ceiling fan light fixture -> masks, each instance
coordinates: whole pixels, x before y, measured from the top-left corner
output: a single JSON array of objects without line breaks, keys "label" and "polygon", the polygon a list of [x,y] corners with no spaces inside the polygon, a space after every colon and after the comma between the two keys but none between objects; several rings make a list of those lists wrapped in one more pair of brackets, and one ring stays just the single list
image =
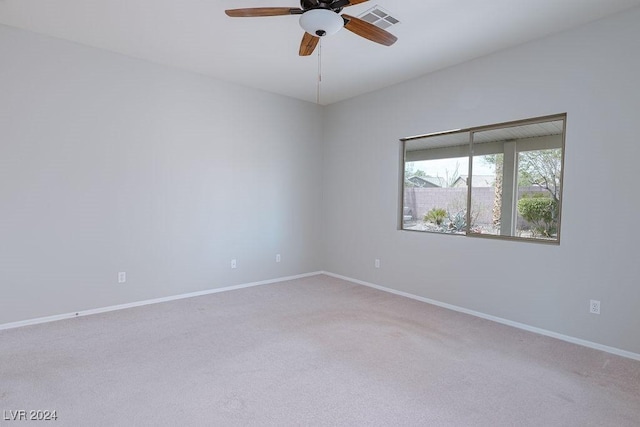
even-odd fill
[{"label": "ceiling fan light fixture", "polygon": [[301,27],[308,33],[314,36],[321,37],[327,35],[332,35],[338,32],[344,25],[344,20],[339,14],[331,10],[325,9],[311,9],[301,14],[299,22]]}]

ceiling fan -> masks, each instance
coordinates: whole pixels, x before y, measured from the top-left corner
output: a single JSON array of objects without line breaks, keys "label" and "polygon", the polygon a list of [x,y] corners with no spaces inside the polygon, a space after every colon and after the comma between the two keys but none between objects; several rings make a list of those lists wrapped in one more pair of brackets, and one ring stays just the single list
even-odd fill
[{"label": "ceiling fan", "polygon": [[299,21],[301,26],[305,31],[299,50],[299,56],[307,56],[312,54],[316,47],[320,37],[334,34],[339,31],[342,27],[360,36],[377,43],[390,47],[397,40],[396,36],[368,22],[346,14],[339,15],[343,8],[365,2],[369,0],[300,0],[300,8],[274,7],[231,9],[224,11],[229,17],[257,17],[287,15],[301,15]]}]

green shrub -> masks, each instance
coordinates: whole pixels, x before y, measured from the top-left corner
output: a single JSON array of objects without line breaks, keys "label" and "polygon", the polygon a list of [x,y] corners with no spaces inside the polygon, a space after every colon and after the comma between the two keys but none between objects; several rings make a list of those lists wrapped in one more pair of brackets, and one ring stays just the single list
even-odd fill
[{"label": "green shrub", "polygon": [[557,232],[558,205],[556,200],[541,194],[537,194],[532,196],[525,196],[518,201],[517,206],[518,212],[525,220],[533,225],[534,232],[549,237]]},{"label": "green shrub", "polygon": [[424,215],[424,221],[429,222],[435,223],[436,225],[440,226],[447,217],[447,210],[440,208],[433,208]]}]

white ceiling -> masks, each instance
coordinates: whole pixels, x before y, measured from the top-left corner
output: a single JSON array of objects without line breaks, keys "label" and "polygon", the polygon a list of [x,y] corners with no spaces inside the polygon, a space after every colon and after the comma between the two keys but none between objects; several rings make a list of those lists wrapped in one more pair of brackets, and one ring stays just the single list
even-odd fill
[{"label": "white ceiling", "polygon": [[[224,9],[254,7],[299,7],[297,0],[0,0],[0,23],[163,64],[193,71],[220,79],[316,103],[318,56],[298,57],[298,49],[303,32],[298,23],[299,16],[285,16],[250,18],[230,18],[224,14]],[[342,12],[357,16],[377,4],[402,21],[388,30],[400,39],[392,47],[378,45],[344,30],[322,40],[322,78],[320,103],[325,105],[352,97],[582,24],[640,5],[640,0],[372,0],[347,8]]]}]

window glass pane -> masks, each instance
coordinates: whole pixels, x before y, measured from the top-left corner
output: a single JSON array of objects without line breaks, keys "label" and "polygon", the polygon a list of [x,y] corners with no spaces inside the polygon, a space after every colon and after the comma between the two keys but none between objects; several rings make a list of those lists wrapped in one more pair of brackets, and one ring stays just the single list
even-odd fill
[{"label": "window glass pane", "polygon": [[466,234],[467,202],[468,195],[467,182],[469,167],[469,132],[439,135],[407,142],[405,146],[404,197],[402,229],[453,234]]},{"label": "window glass pane", "polygon": [[555,149],[526,151],[518,153],[518,192],[516,234],[521,237],[556,240],[558,231],[560,198],[560,184],[562,160],[562,151],[559,147]]},{"label": "window glass pane", "polygon": [[517,126],[508,126],[472,133],[474,153],[472,166],[473,174],[471,193],[471,203],[472,233],[497,235],[530,239],[557,240],[558,236],[561,189],[562,152],[564,125],[564,120],[557,120],[547,122],[533,123]]}]

